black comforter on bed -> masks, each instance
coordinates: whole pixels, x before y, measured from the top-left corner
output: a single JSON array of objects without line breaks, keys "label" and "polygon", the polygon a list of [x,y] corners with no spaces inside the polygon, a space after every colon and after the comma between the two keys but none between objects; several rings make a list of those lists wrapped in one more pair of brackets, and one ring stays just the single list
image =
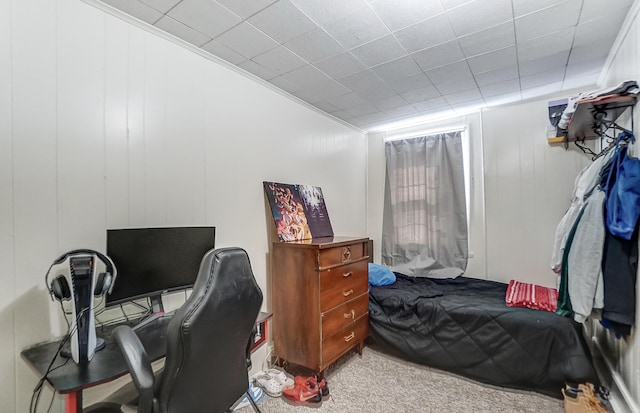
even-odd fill
[{"label": "black comforter on bed", "polygon": [[589,351],[583,338],[581,325],[568,318],[546,311],[505,306],[506,284],[463,277],[452,279],[437,279],[409,277],[396,273],[397,283],[384,287],[371,287],[369,307],[370,319],[370,335],[382,350],[417,363],[448,371],[489,384],[519,389],[531,390],[561,398],[560,390],[566,382],[598,382]]}]

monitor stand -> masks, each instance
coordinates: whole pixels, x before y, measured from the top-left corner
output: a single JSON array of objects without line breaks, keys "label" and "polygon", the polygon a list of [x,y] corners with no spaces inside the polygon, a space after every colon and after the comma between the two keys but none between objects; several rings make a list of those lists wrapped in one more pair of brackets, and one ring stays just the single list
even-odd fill
[{"label": "monitor stand", "polygon": [[150,324],[151,324],[160,319],[173,316],[173,312],[165,313],[162,300],[162,295],[155,295],[150,297],[151,305],[151,310],[152,314],[146,317],[145,317],[134,326],[133,329],[135,331],[139,330]]}]

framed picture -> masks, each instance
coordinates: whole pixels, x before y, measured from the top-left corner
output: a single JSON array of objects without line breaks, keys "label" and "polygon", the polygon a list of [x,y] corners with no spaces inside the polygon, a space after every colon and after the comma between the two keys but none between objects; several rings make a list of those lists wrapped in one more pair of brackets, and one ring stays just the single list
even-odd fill
[{"label": "framed picture", "polygon": [[275,223],[278,236],[281,241],[297,241],[322,237],[334,237],[328,213],[321,188],[308,185],[275,183],[276,182],[263,182],[264,188]]}]

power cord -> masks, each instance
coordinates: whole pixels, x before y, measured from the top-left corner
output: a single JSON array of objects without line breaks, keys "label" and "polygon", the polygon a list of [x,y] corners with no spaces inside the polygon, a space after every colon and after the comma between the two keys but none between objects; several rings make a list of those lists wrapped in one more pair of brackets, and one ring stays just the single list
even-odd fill
[{"label": "power cord", "polygon": [[65,365],[68,360],[60,366],[53,368],[54,364],[64,345],[69,341],[71,337],[77,330],[77,324],[79,320],[88,309],[85,308],[79,313],[74,322],[68,329],[66,334],[60,343],[47,369],[34,388],[30,404],[29,413],[37,413],[37,408],[45,381],[51,372]]}]

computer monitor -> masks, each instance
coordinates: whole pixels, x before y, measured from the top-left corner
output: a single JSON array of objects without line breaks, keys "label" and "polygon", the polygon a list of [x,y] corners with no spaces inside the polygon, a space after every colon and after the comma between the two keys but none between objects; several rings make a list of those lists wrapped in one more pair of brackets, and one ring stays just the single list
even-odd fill
[{"label": "computer monitor", "polygon": [[215,247],[215,227],[165,227],[162,228],[107,229],[107,254],[113,261],[118,271],[118,276],[111,294],[106,296],[106,307],[128,302],[142,298],[150,298],[153,313],[163,313],[162,298],[163,293],[192,287],[198,274],[201,261],[206,252]]}]

